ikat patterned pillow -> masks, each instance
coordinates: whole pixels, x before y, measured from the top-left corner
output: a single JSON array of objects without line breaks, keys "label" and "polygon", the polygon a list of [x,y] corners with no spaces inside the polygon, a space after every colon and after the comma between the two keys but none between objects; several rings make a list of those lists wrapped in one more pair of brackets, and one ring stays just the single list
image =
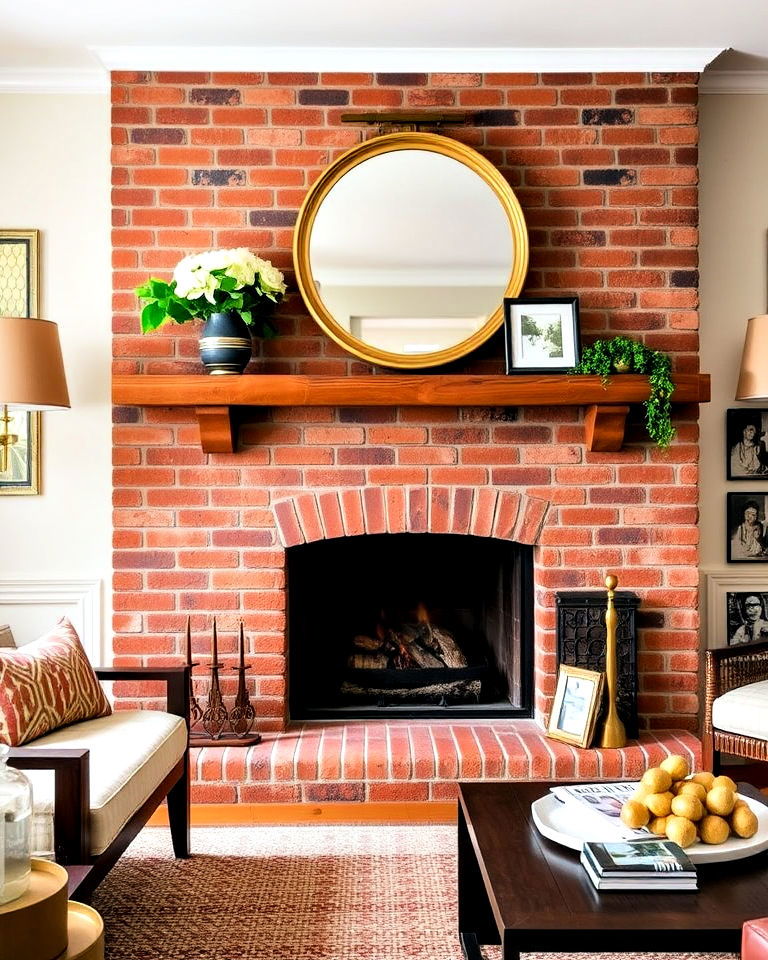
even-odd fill
[{"label": "ikat patterned pillow", "polygon": [[51,631],[36,640],[16,649],[0,649],[0,743],[18,746],[63,726],[83,720],[109,715],[111,708],[73,626],[67,618],[62,618]]}]

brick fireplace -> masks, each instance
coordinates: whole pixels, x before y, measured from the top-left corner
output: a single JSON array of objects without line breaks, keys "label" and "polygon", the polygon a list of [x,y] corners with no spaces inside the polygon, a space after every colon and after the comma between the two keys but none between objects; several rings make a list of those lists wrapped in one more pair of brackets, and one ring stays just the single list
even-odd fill
[{"label": "brick fireplace", "polygon": [[[250,410],[235,454],[204,454],[191,408],[116,407],[114,411],[114,657],[118,665],[179,663],[186,617],[191,614],[196,653],[204,665],[214,613],[220,626],[220,651],[234,664],[237,622],[244,619],[263,744],[250,750],[207,748],[197,757],[196,800],[213,802],[345,799],[445,799],[456,776],[629,775],[646,759],[670,749],[695,753],[698,703],[697,407],[675,407],[676,440],[667,452],[649,445],[636,410],[621,452],[588,453],[581,408],[287,407]],[[292,283],[292,225],[307,189],[327,164],[366,134],[339,121],[345,110],[432,107],[470,111],[475,120],[449,134],[473,145],[506,174],[523,207],[532,244],[526,294],[578,294],[585,337],[626,332],[670,353],[677,373],[698,370],[697,259],[696,76],[675,74],[303,74],[113,73],[114,368],[117,373],[200,373],[195,329],[180,327],[141,338],[133,287],[151,274],[165,277],[184,254],[208,247],[246,245],[284,269],[292,292],[277,314],[280,337],[264,343],[249,372],[347,375],[371,372],[328,339],[309,317]],[[535,719],[376,721],[292,725],[288,711],[286,550],[303,542],[391,533],[464,534],[526,544],[533,548],[533,704]],[[537,721],[547,715],[555,678],[555,590],[598,589],[609,571],[640,597],[639,667],[642,744],[615,756],[543,742]],[[501,373],[503,348],[497,336],[454,372]],[[154,690],[123,686],[122,703],[147,701]]]}]

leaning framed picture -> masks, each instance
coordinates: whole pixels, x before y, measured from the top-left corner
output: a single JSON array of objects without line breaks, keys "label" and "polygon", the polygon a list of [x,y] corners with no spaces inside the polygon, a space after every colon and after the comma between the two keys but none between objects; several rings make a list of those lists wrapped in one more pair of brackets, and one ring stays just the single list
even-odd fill
[{"label": "leaning framed picture", "polygon": [[560,664],[558,671],[556,688],[552,708],[547,727],[547,736],[578,747],[588,747],[592,740],[601,703],[604,679],[604,673]]},{"label": "leaning framed picture", "polygon": [[730,408],[726,412],[726,452],[727,480],[747,480],[759,477],[768,479],[768,452],[765,439],[768,434],[768,408],[742,408]]},{"label": "leaning framed picture", "polygon": [[754,575],[738,573],[708,574],[706,580],[707,646],[714,648],[768,640],[768,572],[764,575]]},{"label": "leaning framed picture", "polygon": [[576,365],[580,358],[580,339],[578,297],[564,298],[504,298],[504,324],[506,373],[565,373]]},{"label": "leaning framed picture", "polygon": [[[0,230],[0,316],[35,317],[39,315],[39,230]],[[41,414],[37,412],[8,410],[0,406],[0,434],[7,434],[14,438],[14,443],[0,445],[0,495],[38,494],[40,490],[40,454]]]},{"label": "leaning framed picture", "polygon": [[764,492],[742,493],[729,493],[726,496],[727,528],[727,563],[768,563],[768,495]]}]

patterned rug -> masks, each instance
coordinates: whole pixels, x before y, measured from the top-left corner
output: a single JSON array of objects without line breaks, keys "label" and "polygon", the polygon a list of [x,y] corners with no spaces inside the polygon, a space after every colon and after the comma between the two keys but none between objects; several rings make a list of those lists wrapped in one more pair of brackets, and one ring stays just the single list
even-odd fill
[{"label": "patterned rug", "polygon": [[[167,829],[146,828],[96,892],[93,904],[104,917],[107,934],[107,960],[414,960],[462,960],[457,941],[455,828],[450,826],[266,826],[194,829],[192,838],[193,857],[186,861],[174,861]],[[606,955],[557,955],[562,960],[605,960]],[[487,960],[500,960],[499,948],[486,948]],[[693,954],[671,954],[669,960],[692,960]],[[726,960],[726,955],[707,954],[705,960]],[[651,954],[647,960],[667,960],[662,954]],[[613,955],[628,960],[632,954]]]}]

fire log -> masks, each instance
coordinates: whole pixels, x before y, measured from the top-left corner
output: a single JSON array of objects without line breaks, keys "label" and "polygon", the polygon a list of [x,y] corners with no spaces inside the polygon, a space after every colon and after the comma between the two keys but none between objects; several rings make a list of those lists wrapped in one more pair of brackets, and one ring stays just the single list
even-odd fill
[{"label": "fire log", "polygon": [[478,702],[481,689],[481,680],[457,680],[448,682],[413,688],[384,688],[364,687],[345,681],[341,684],[340,691],[342,695],[353,699],[380,700],[391,702],[401,702],[440,703],[444,698],[464,702]]}]

